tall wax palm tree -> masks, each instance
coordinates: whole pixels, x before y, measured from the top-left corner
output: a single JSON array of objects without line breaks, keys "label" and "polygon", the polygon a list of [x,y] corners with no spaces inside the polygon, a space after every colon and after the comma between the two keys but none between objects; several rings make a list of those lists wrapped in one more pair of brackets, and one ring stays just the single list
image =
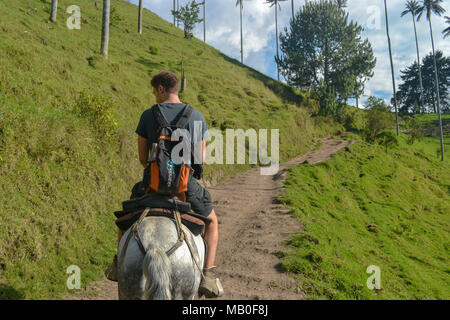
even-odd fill
[{"label": "tall wax palm tree", "polygon": [[[448,36],[450,36],[450,26],[443,30],[444,38],[446,38]],[[446,19],[446,23],[450,25],[450,17],[448,16],[446,16],[445,19]]]},{"label": "tall wax palm tree", "polygon": [[441,154],[441,160],[444,161],[444,146],[443,135],[441,114],[440,105],[440,100],[439,85],[438,74],[434,44],[433,32],[432,30],[431,15],[434,14],[440,16],[446,11],[440,4],[444,1],[442,0],[423,0],[423,4],[418,10],[418,15],[417,20],[419,21],[424,13],[426,13],[426,17],[429,23],[430,33],[432,45],[432,49],[434,60],[435,81],[436,89],[436,96],[438,116],[439,122],[440,132]]},{"label": "tall wax palm tree", "polygon": [[102,27],[102,31],[101,50],[101,54],[107,57],[108,56],[109,40],[110,17],[110,0],[103,0],[103,10]]},{"label": "tall wax palm tree", "polygon": [[292,8],[292,17],[296,16],[295,15],[294,6],[294,0],[291,0]]},{"label": "tall wax palm tree", "polygon": [[[271,5],[269,6],[275,8],[275,15],[276,35],[276,43],[277,59],[279,59],[279,46],[278,41],[279,43],[278,24],[278,18],[277,11],[278,13],[277,7],[279,7],[281,11],[281,7],[278,2],[285,1],[287,0],[266,0],[266,3]],[[280,79],[280,72],[278,64],[278,61],[277,64],[277,74],[278,82]]]},{"label": "tall wax palm tree", "polygon": [[386,0],[384,0],[385,10],[386,26],[386,30],[388,41],[389,52],[392,78],[393,88],[393,98],[395,111],[396,119],[396,131],[398,137],[399,135],[399,126],[398,117],[397,98],[396,89],[394,68],[392,54],[392,50],[389,32],[389,28],[388,13],[387,7]]},{"label": "tall wax palm tree", "polygon": [[139,0],[138,18],[138,33],[141,34],[142,34],[142,21],[143,5],[143,0]]},{"label": "tall wax palm tree", "polygon": [[[173,0],[173,11],[176,11],[176,0]],[[173,14],[174,21],[173,23],[175,27],[176,24],[176,18],[175,14]]]},{"label": "tall wax palm tree", "polygon": [[421,64],[419,50],[417,33],[415,20],[417,12],[420,7],[419,3],[415,0],[408,0],[405,6],[405,10],[401,13],[401,17],[402,17],[410,13],[412,16],[413,23],[414,27],[414,31],[416,44],[417,57],[419,74],[419,79],[421,94],[421,107],[423,113],[425,111],[424,104],[424,92],[422,79],[421,68]]},{"label": "tall wax palm tree", "polygon": [[[181,1],[177,0],[177,11],[180,11],[180,2]],[[180,21],[181,20],[177,19],[177,27],[181,26],[180,25]]]},{"label": "tall wax palm tree", "polygon": [[236,2],[236,6],[240,5],[240,27],[241,45],[241,63],[243,63],[243,23],[242,19],[243,5],[243,1],[245,0],[237,0]]},{"label": "tall wax palm tree", "polygon": [[205,15],[206,9],[206,0],[204,0],[202,4],[203,4],[203,27],[204,31],[203,29],[204,35],[204,42],[206,42],[206,13]]},{"label": "tall wax palm tree", "polygon": [[52,0],[52,4],[50,18],[51,22],[55,23],[56,21],[57,12],[58,0]]}]

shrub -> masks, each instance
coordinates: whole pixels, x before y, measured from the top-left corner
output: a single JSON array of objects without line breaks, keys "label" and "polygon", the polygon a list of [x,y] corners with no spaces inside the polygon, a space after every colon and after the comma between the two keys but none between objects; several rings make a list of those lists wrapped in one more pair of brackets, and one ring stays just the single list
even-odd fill
[{"label": "shrub", "polygon": [[89,57],[85,59],[87,60],[89,66],[95,68],[97,64],[98,60],[98,57],[92,56]]},{"label": "shrub", "polygon": [[409,129],[409,135],[407,141],[408,144],[412,145],[416,140],[420,141],[424,136],[424,131],[417,118],[413,117],[409,117],[406,121],[406,125]]},{"label": "shrub", "polygon": [[374,142],[375,138],[383,131],[388,128],[394,125],[394,119],[393,114],[389,113],[390,108],[386,105],[382,99],[378,99],[374,97],[369,97],[368,104],[367,103],[366,121],[365,125],[364,132],[365,137],[368,142]]},{"label": "shrub", "polygon": [[153,55],[158,55],[159,53],[159,48],[151,45],[150,47],[149,45],[149,53]]},{"label": "shrub", "polygon": [[365,111],[351,106],[342,106],[338,112],[337,119],[340,123],[344,125],[345,129],[349,131],[361,131],[365,128],[366,120]]},{"label": "shrub", "polygon": [[230,128],[234,128],[235,125],[233,121],[231,120],[226,120],[220,124],[220,128],[222,131],[226,131],[225,130]]},{"label": "shrub", "polygon": [[376,142],[381,145],[385,147],[385,150],[387,154],[387,152],[389,147],[399,146],[398,145],[398,140],[396,134],[391,131],[383,131],[375,137]]},{"label": "shrub", "polygon": [[123,17],[118,14],[117,11],[116,7],[111,6],[110,13],[110,25],[113,26],[117,26],[124,20]]},{"label": "shrub", "polygon": [[306,97],[303,101],[303,105],[308,111],[311,115],[317,115],[320,109],[320,103],[316,100],[309,97]]},{"label": "shrub", "polygon": [[81,91],[75,103],[74,111],[81,116],[88,119],[94,128],[95,131],[103,138],[109,140],[115,136],[118,124],[113,115],[112,108],[113,104],[110,98],[108,97],[92,94],[86,91]]}]

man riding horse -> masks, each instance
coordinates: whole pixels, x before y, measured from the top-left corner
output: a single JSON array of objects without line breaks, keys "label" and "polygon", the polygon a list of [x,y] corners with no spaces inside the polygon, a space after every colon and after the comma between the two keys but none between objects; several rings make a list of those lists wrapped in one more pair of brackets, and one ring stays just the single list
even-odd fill
[{"label": "man riding horse", "polygon": [[[212,221],[205,226],[204,239],[207,245],[206,257],[203,272],[203,276],[198,292],[200,296],[204,295],[209,298],[221,296],[224,292],[219,289],[217,283],[219,282],[216,272],[215,260],[218,241],[218,221],[212,205],[210,193],[198,183],[195,178],[200,179],[205,158],[207,131],[207,125],[201,113],[192,109],[186,128],[191,137],[192,150],[198,150],[195,144],[201,144],[201,163],[192,162],[191,166],[194,170],[194,174],[189,176],[187,186],[187,190],[184,195],[186,202],[190,203],[191,207],[194,212],[210,219]],[[180,101],[178,93],[180,87],[178,78],[172,72],[166,71],[154,76],[151,83],[157,104],[143,112],[136,130],[138,137],[138,148],[139,160],[143,167],[148,169],[150,146],[157,142],[159,125],[158,121],[155,117],[155,112],[154,108],[159,108],[163,118],[171,125],[176,124],[185,113],[187,107],[191,108]],[[115,256],[113,264],[107,269],[106,274],[107,278],[113,281],[117,281],[117,256]],[[119,243],[124,231],[119,230]],[[199,130],[201,123],[201,132],[195,132],[196,123]],[[148,190],[147,186],[143,185],[144,189]],[[195,160],[198,156],[190,159]]]}]

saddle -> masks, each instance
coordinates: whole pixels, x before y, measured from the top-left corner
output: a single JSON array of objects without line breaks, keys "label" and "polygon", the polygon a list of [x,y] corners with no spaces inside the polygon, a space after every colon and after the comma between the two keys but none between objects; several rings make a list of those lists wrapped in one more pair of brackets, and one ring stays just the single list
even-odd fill
[{"label": "saddle", "polygon": [[150,209],[146,215],[147,216],[160,216],[170,218],[175,224],[175,212],[179,212],[181,217],[181,222],[195,235],[203,234],[206,225],[210,223],[211,219],[204,217],[193,212],[189,203],[178,200],[176,198],[155,193],[150,193],[141,197],[125,201],[122,203],[123,209],[122,211],[117,211],[114,213],[117,218],[115,222],[121,231],[127,231],[141,216],[146,208]]}]

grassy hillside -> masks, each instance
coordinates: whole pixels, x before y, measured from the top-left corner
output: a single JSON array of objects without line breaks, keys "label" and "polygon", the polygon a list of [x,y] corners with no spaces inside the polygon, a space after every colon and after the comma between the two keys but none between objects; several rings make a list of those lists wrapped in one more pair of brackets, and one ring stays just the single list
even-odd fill
[{"label": "grassy hillside", "polygon": [[[440,146],[440,141],[439,134],[440,136],[438,117],[436,114],[426,114],[422,115],[415,115],[421,125],[424,129],[425,136],[422,140],[415,143],[416,148],[417,148],[421,151],[426,153],[435,158],[440,159],[441,155]],[[442,114],[443,133],[444,139],[444,157],[448,162],[450,159],[450,114]]]},{"label": "grassy hillside", "polygon": [[[405,135],[401,135],[398,147],[390,148],[387,153],[382,146],[368,144],[353,134],[358,141],[346,151],[335,155],[331,161],[316,165],[305,164],[290,170],[284,194],[282,199],[304,226],[304,230],[291,238],[289,242],[291,249],[283,259],[282,264],[286,269],[294,273],[300,287],[310,298],[329,299],[448,299],[450,295],[449,257],[450,205],[450,166],[448,162],[441,162],[434,151],[435,144],[439,145],[439,138],[434,137],[432,143],[416,142],[411,146],[406,144]],[[369,290],[365,284],[369,275],[365,271],[371,264],[380,267],[381,277],[381,290]]]},{"label": "grassy hillside", "polygon": [[[106,61],[99,53],[101,32],[101,4],[97,10],[92,0],[59,0],[58,21],[55,25],[48,22],[50,0],[24,0],[20,1],[0,1],[0,276],[0,298],[54,298],[66,293],[66,268],[74,263],[81,268],[83,287],[101,277],[115,250],[116,232],[112,212],[120,208],[121,202],[129,197],[130,189],[142,176],[137,158],[135,128],[141,113],[155,102],[150,87],[151,75],[168,69],[180,74],[182,56],[186,64],[187,87],[182,98],[204,114],[209,127],[224,130],[228,128],[279,128],[281,143],[280,158],[284,161],[307,150],[314,138],[339,130],[339,126],[323,118],[310,118],[308,109],[317,108],[317,103],[304,94],[248,68],[198,40],[184,40],[182,31],[145,9],[143,35],[137,35],[137,7],[122,0],[111,1],[115,10],[112,21],[109,57]],[[82,30],[69,30],[64,23],[69,16],[64,10],[73,3],[81,7]],[[207,178],[219,178],[249,167],[211,165],[206,170]]]}]

